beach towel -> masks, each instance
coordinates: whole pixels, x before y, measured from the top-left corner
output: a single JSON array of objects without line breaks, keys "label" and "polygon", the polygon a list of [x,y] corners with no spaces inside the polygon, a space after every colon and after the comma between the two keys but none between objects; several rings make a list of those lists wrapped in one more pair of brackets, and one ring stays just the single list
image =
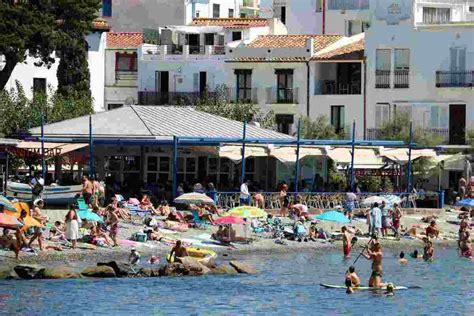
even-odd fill
[{"label": "beach towel", "polygon": [[133,206],[138,206],[140,205],[140,201],[138,199],[134,198],[130,198],[128,201],[128,204],[135,205]]}]

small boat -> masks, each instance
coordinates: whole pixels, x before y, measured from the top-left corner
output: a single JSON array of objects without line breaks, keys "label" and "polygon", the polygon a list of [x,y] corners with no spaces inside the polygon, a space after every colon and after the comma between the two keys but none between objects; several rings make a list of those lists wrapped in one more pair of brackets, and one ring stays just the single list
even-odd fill
[{"label": "small boat", "polygon": [[[324,284],[320,284],[322,287],[330,289],[346,289],[348,288],[344,285],[338,285]],[[358,287],[355,287],[352,289],[357,290],[386,290],[386,286],[378,288],[362,286]],[[407,290],[413,288],[420,288],[418,287],[412,287],[398,286],[394,286],[394,290]]]},{"label": "small boat", "polygon": [[[45,186],[42,195],[43,199],[47,205],[66,205],[73,202],[76,195],[81,194],[82,186],[80,185],[73,185],[71,186]],[[32,189],[28,184],[9,181],[7,184],[6,195],[17,199],[21,201],[30,202],[32,199]]]}]

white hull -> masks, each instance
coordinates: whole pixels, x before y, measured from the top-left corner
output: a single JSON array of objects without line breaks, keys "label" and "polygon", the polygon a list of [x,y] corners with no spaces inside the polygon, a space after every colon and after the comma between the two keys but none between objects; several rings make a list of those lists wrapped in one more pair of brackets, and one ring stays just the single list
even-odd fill
[{"label": "white hull", "polygon": [[[81,193],[82,185],[74,185],[72,186],[45,186],[42,197],[46,204],[51,204],[64,205],[73,202],[76,195]],[[22,201],[30,202],[32,199],[32,191],[31,187],[27,184],[14,182],[8,182],[7,185],[6,195],[9,197],[14,197]]]}]

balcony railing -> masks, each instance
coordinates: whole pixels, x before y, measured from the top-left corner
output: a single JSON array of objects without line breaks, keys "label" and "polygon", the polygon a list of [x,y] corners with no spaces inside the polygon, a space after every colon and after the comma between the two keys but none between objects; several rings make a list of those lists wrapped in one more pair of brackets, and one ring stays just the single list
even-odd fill
[{"label": "balcony railing", "polygon": [[394,70],[394,88],[409,88],[409,70]]},{"label": "balcony railing", "polygon": [[254,104],[258,103],[258,88],[252,88],[244,89],[242,88],[238,89],[234,87],[232,88],[228,88],[228,97],[229,101],[235,103],[239,102],[244,103],[254,103]]},{"label": "balcony railing", "polygon": [[[422,130],[425,134],[429,134],[434,136],[434,137],[438,138],[438,137],[442,139],[442,144],[448,144],[449,142],[449,129],[447,128],[427,128]],[[367,131],[366,136],[367,140],[380,140],[383,138],[381,132],[382,131],[378,128],[368,128]]]},{"label": "balcony railing", "polygon": [[389,70],[376,70],[375,76],[376,78],[375,88],[390,88],[390,79],[391,71]]},{"label": "balcony railing", "polygon": [[280,88],[267,88],[267,104],[298,104],[298,88],[284,88],[286,89]]},{"label": "balcony railing", "polygon": [[188,47],[190,56],[191,55],[201,55],[205,54],[205,46],[195,45],[189,45]]},{"label": "balcony railing", "polygon": [[[167,92],[145,91],[140,91],[138,94],[138,101],[139,105],[196,105],[198,101],[204,94],[200,92]],[[214,93],[212,92],[207,92],[208,97],[212,97]]]},{"label": "balcony railing", "polygon": [[328,5],[328,10],[368,10],[369,8],[369,0],[360,0],[356,1],[352,0],[329,0]]},{"label": "balcony railing", "polygon": [[315,95],[356,95],[361,94],[361,82],[356,82],[345,84],[341,84],[334,81],[323,81],[316,84],[315,89]]},{"label": "balcony railing", "polygon": [[116,82],[121,81],[136,81],[138,77],[138,72],[136,71],[122,71],[116,70],[115,73],[115,78]]},{"label": "balcony railing", "polygon": [[474,87],[474,69],[469,71],[436,71],[436,87]]}]

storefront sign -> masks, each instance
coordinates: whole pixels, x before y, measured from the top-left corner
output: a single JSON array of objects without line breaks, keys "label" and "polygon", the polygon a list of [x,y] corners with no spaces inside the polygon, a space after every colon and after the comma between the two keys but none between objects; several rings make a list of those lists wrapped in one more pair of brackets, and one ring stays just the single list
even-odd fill
[{"label": "storefront sign", "polygon": [[402,176],[403,174],[401,170],[393,169],[388,169],[384,170],[378,169],[357,169],[354,171],[356,176]]}]

